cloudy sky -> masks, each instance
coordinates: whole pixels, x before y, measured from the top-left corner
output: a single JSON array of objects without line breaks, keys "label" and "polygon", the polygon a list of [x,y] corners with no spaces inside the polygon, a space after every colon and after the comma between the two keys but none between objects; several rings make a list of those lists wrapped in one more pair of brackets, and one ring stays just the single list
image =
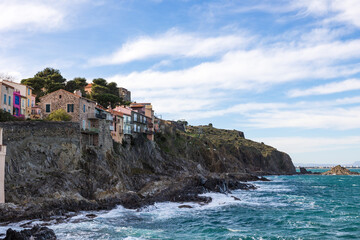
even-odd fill
[{"label": "cloudy sky", "polygon": [[216,1],[164,0],[0,0],[0,72],[14,75],[19,82],[22,78],[27,78],[46,67],[58,68],[65,78],[85,77],[90,81],[94,78],[103,77],[131,90],[134,101],[152,102],[157,114],[167,119],[187,119],[192,125],[213,123],[215,127],[245,131],[245,136],[271,145],[290,154],[295,163],[351,163],[360,159],[360,0],[220,0]]}]

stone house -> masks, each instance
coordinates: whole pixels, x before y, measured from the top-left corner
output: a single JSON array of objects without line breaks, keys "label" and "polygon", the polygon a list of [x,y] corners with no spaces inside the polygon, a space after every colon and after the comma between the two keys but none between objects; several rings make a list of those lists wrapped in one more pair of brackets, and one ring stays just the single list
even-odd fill
[{"label": "stone house", "polygon": [[72,116],[72,122],[79,122],[82,129],[85,130],[92,128],[91,127],[90,119],[97,119],[95,108],[96,106],[96,102],[92,100],[82,97],[81,91],[75,91],[75,94],[62,89],[56,91],[46,95],[40,98],[39,106],[41,110],[41,116],[43,119],[49,116],[50,113],[59,109],[64,109],[68,114]]},{"label": "stone house", "polygon": [[11,114],[12,116],[13,114],[13,100],[14,90],[15,90],[13,86],[9,85],[4,82],[0,82],[0,89],[1,93],[0,106],[2,110]]}]

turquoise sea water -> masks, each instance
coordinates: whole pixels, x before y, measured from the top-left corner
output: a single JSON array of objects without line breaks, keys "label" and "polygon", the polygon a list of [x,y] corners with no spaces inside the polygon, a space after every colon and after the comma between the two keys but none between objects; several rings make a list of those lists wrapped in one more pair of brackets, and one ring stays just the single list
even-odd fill
[{"label": "turquoise sea water", "polygon": [[[213,193],[205,194],[215,199],[209,205],[203,206],[194,203],[188,204],[195,208],[189,209],[179,209],[177,203],[161,203],[145,208],[140,211],[128,210],[121,207],[107,212],[97,212],[97,217],[93,219],[87,219],[84,214],[73,218],[70,222],[50,226],[56,233],[59,239],[360,239],[360,176],[309,176],[270,176],[271,182],[254,182],[260,188],[249,191],[236,191],[228,195]],[[237,201],[232,196],[236,196],[242,200]]]}]

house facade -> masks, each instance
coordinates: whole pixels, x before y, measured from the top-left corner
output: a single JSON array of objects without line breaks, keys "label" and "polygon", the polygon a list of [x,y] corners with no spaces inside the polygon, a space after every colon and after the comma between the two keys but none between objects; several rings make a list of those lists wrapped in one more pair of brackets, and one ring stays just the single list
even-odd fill
[{"label": "house facade", "polygon": [[24,109],[22,109],[22,97],[20,93],[20,91],[14,91],[13,94],[13,114],[14,116],[19,118],[23,118],[25,117],[24,113],[25,113]]},{"label": "house facade", "polygon": [[133,110],[145,115],[146,117],[146,130],[147,138],[152,141],[154,140],[154,111],[153,111],[151,103],[132,103],[130,106]]},{"label": "house facade", "polygon": [[32,91],[32,88],[29,86],[14,82],[6,80],[1,80],[3,81],[1,82],[14,88],[14,90],[19,91],[22,96],[22,99],[24,99],[24,104],[23,109],[25,109],[24,113],[23,113],[25,116],[25,118],[30,118],[31,112]]},{"label": "house facade", "polygon": [[11,114],[12,116],[13,114],[13,103],[14,87],[11,86],[3,82],[0,82],[1,100],[0,98],[1,104],[0,106],[2,110]]},{"label": "house facade", "polygon": [[122,113],[123,115],[123,127],[124,137],[128,137],[132,135],[132,109],[126,106],[117,106],[114,110]]},{"label": "house facade", "polygon": [[117,111],[111,110],[111,112],[113,116],[113,127],[111,133],[113,140],[119,143],[121,143],[123,139],[124,135],[123,126],[124,126],[123,119],[123,115],[122,113]]},{"label": "house facade", "polygon": [[91,128],[90,119],[97,119],[95,110],[96,102],[81,96],[81,92],[79,91],[75,94],[62,89],[61,89],[44,96],[42,98],[41,96],[39,105],[41,113],[41,117],[44,118],[48,117],[50,113],[59,109],[64,109],[72,118],[71,122],[79,122],[82,129],[87,129]]}]

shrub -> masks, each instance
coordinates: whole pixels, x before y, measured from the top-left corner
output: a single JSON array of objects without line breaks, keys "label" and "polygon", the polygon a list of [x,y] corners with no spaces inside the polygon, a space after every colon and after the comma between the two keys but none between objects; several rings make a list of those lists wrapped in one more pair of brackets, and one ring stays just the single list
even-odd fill
[{"label": "shrub", "polygon": [[12,116],[9,112],[3,111],[5,110],[0,109],[0,122],[12,121],[16,121],[17,120],[16,117]]},{"label": "shrub", "polygon": [[59,109],[55,111],[54,111],[51,113],[49,115],[46,119],[46,120],[51,121],[71,121],[72,117],[72,116],[67,113],[66,112],[64,109]]}]

